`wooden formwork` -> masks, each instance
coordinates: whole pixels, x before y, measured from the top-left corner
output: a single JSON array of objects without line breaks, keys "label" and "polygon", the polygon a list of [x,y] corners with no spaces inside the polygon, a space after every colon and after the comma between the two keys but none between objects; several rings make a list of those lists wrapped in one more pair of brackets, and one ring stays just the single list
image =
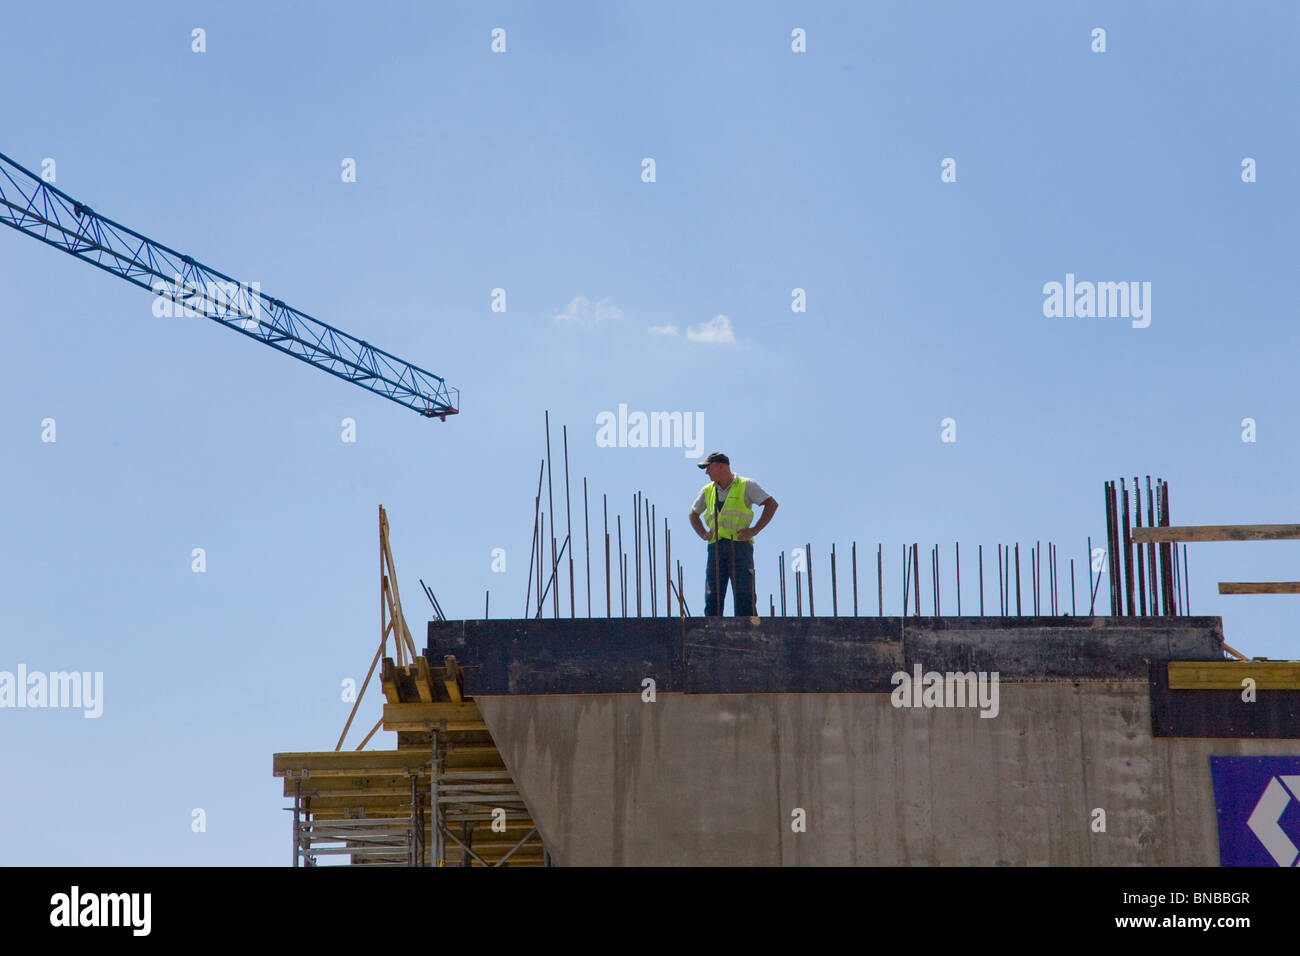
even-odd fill
[{"label": "wooden formwork", "polygon": [[346,856],[353,865],[544,865],[545,854],[540,835],[474,700],[463,699],[459,669],[453,657],[434,668],[421,656],[405,666],[385,657],[380,674],[385,698],[381,728],[397,734],[397,749],[283,753],[274,755],[274,775],[284,780],[284,795],[295,800],[295,865],[303,858],[311,865],[321,855]]}]

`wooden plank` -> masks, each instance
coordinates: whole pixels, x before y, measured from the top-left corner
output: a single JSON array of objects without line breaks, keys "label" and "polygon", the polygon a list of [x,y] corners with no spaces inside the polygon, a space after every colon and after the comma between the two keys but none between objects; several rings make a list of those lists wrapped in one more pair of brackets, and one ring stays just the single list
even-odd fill
[{"label": "wooden plank", "polygon": [[494,745],[488,744],[470,744],[464,745],[454,742],[447,747],[447,756],[492,756],[500,759],[499,749]]},{"label": "wooden plank", "polygon": [[1218,589],[1219,594],[1300,594],[1300,582],[1219,582]]},{"label": "wooden plank", "polygon": [[384,729],[392,731],[420,731],[438,728],[441,721],[446,721],[448,731],[479,731],[487,729],[475,702],[404,702],[386,704],[384,708]]},{"label": "wooden plank", "polygon": [[1226,525],[1150,527],[1135,529],[1132,534],[1133,541],[1140,543],[1148,543],[1281,540],[1300,540],[1300,524]]},{"label": "wooden plank", "polygon": [[362,796],[326,794],[312,798],[311,809],[314,815],[317,811],[345,810],[358,811],[364,809],[366,817],[410,816],[410,795],[409,782],[405,794],[378,794]]},{"label": "wooden plank", "polygon": [[[313,798],[310,809],[313,814],[319,813],[321,819],[344,819],[350,817],[333,815],[351,813],[354,819],[364,809],[366,818],[381,818],[409,816],[409,792],[407,796],[389,795],[357,796],[326,794]],[[506,809],[508,824],[520,823],[529,819],[528,811],[517,803],[511,804],[508,800],[497,803],[486,802],[478,807],[486,816],[474,824],[486,831],[491,823],[490,811],[499,807]],[[426,796],[424,810],[427,819],[429,813]],[[453,810],[448,816],[455,815]]]},{"label": "wooden plank", "polygon": [[463,731],[451,732],[446,735],[448,744],[454,744],[456,748],[467,747],[496,747],[485,726],[473,731]]},{"label": "wooden plank", "polygon": [[1172,661],[1167,664],[1170,690],[1226,690],[1241,692],[1243,678],[1255,679],[1257,690],[1300,690],[1300,661],[1230,661],[1218,662]]},{"label": "wooden plank", "polygon": [[[367,805],[362,801],[354,801],[349,805],[345,806],[317,807],[317,800],[313,800],[311,811],[314,820],[322,822],[328,822],[357,819],[356,812]],[[367,812],[369,818],[394,817],[409,819],[409,807],[401,808],[380,808],[376,806],[371,808],[375,813]],[[430,819],[427,809],[424,815],[427,828],[430,823]]]},{"label": "wooden plank", "polygon": [[444,768],[447,772],[476,771],[497,771],[507,769],[501,757],[450,755],[445,759]]},{"label": "wooden plank", "polygon": [[[313,819],[325,822],[358,819],[353,815],[362,802],[356,802],[347,806],[317,807],[313,800],[312,813]],[[527,814],[516,811],[508,811],[505,834],[493,833],[499,839],[512,839],[517,840],[535,825]],[[476,835],[492,833],[491,828],[492,818],[490,812],[486,811],[473,821]],[[375,806],[373,817],[409,817],[409,807],[405,808],[405,812],[400,812],[390,807],[386,808]],[[460,829],[460,817],[449,813],[447,816],[453,831],[459,835]],[[429,811],[426,805],[424,812],[426,826],[431,822]]]},{"label": "wooden plank", "polygon": [[465,722],[482,722],[482,716],[475,701],[448,702],[436,702],[427,703],[416,701],[388,705],[385,709],[388,713],[407,719],[413,719],[417,717],[434,722],[444,719]]},{"label": "wooden plank", "polygon": [[460,686],[460,672],[455,657],[447,654],[444,658],[443,683],[449,700],[456,702],[462,701]]},{"label": "wooden plank", "polygon": [[[507,867],[540,867],[544,862],[540,844],[535,850],[530,848],[535,844],[531,841],[510,857],[506,864]],[[391,858],[387,857],[376,859],[359,858],[352,861],[352,866],[373,867],[406,866],[405,857],[394,854]],[[463,855],[457,846],[454,855],[449,849],[443,862],[444,866],[459,866]],[[437,864],[431,859],[431,850],[426,850],[425,857],[426,866],[433,866]],[[480,865],[476,860],[473,864],[477,869]],[[456,846],[452,842],[448,841],[449,846]],[[499,857],[495,855],[489,861]]]},{"label": "wooden plank", "polygon": [[498,794],[512,795],[518,799],[518,789],[513,782],[459,781],[448,781],[438,783],[438,793],[454,796],[475,794],[479,795]]},{"label": "wooden plank", "polygon": [[[542,849],[539,844],[535,850],[528,849],[530,844],[521,848],[509,858],[506,867],[523,866],[530,866],[534,867],[542,865]],[[444,866],[460,866],[464,855],[463,850],[448,839],[446,854],[444,860]],[[476,844],[473,851],[487,859],[489,864],[493,864],[501,857],[500,853],[481,854]],[[472,865],[476,868],[482,866],[476,859]]]},{"label": "wooden plank", "polygon": [[[304,795],[317,794],[327,794],[356,796],[409,794],[409,780],[398,772],[388,775],[348,776],[313,776],[302,780],[302,791]],[[284,776],[283,795],[289,798],[294,795],[298,781]]]},{"label": "wooden plank", "polygon": [[[481,836],[490,835],[496,839],[517,841],[535,825],[528,815],[509,811],[505,833],[491,831],[491,817],[487,815],[473,823],[476,840]],[[314,801],[312,809],[313,819],[323,822],[358,819],[347,814],[356,813],[357,805],[346,807],[316,807]],[[409,817],[409,807],[403,812],[390,808],[374,807],[375,812],[372,818]],[[456,820],[451,825],[452,831],[460,836],[460,824]],[[426,826],[430,823],[431,818],[426,807],[424,814]]]},{"label": "wooden plank", "polygon": [[284,776],[291,771],[296,775],[305,769],[312,776],[363,776],[379,773],[399,773],[405,769],[425,771],[430,758],[429,754],[416,751],[373,751],[336,751],[281,753],[273,755],[273,776]]},{"label": "wooden plank", "polygon": [[[401,732],[419,730],[429,730],[429,724],[418,715],[407,712],[398,712],[397,714],[386,718],[385,730]],[[444,729],[447,734],[454,734],[481,731],[487,726],[481,721],[467,721],[451,720],[446,723]],[[411,704],[387,705],[409,707]],[[432,728],[437,729],[439,725],[435,722]],[[437,706],[436,702],[434,705],[416,705],[419,706]]]},{"label": "wooden plank", "polygon": [[[310,809],[313,819],[322,822],[327,822],[358,819],[358,814],[364,811],[366,819],[394,818],[409,819],[409,804],[393,803],[382,805],[377,801],[333,796],[313,798]],[[491,831],[492,818],[489,807],[484,807],[482,813],[471,819],[477,837],[491,835],[498,839],[517,840],[536,824],[525,810],[507,809],[506,830],[504,834]],[[453,811],[446,814],[446,819],[453,832],[460,834],[461,820],[467,818],[466,814]],[[432,823],[427,803],[423,812],[426,828]]]},{"label": "wooden plank", "polygon": [[401,699],[397,678],[397,670],[396,666],[391,658],[384,658],[381,671],[382,687],[388,703],[392,704],[399,703]]},{"label": "wooden plank", "polygon": [[421,702],[430,703],[434,701],[431,673],[428,661],[424,656],[418,656],[414,665],[414,678],[418,695]]},{"label": "wooden plank", "polygon": [[[531,827],[525,829],[518,833],[513,839],[509,839],[509,834],[494,833],[489,830],[486,835],[494,838],[490,840],[485,840],[483,831],[486,827],[476,829],[472,845],[473,850],[491,861],[499,859],[501,855],[513,848],[524,836]],[[519,855],[535,843],[537,853],[541,853],[541,841],[540,836],[536,836],[523,845],[511,858],[512,862]],[[455,846],[454,842],[447,840],[449,846]]]}]

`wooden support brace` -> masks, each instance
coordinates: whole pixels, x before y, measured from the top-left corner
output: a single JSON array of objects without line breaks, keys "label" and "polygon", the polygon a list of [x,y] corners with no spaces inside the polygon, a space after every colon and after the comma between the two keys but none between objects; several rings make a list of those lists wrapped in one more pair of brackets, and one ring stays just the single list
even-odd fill
[{"label": "wooden support brace", "polygon": [[463,698],[460,687],[460,677],[461,673],[455,657],[447,654],[444,659],[445,664],[443,682],[450,702],[461,702]]},{"label": "wooden support brace", "polygon": [[487,730],[476,703],[472,702],[398,703],[386,704],[384,708],[384,729],[391,731],[420,731],[435,727],[444,719],[447,723],[446,730],[450,732]]},{"label": "wooden support brace", "polygon": [[1300,524],[1272,524],[1264,525],[1182,526],[1147,527],[1133,530],[1133,541],[1142,543],[1203,542],[1229,541],[1290,540],[1300,540]]},{"label": "wooden support brace", "polygon": [[431,672],[427,659],[418,655],[412,668],[412,679],[414,680],[419,697],[422,702],[429,703],[434,701],[434,695]]},{"label": "wooden support brace", "polygon": [[387,701],[392,704],[401,702],[398,680],[397,668],[391,658],[384,658],[381,672],[382,686]]},{"label": "wooden support brace", "polygon": [[1300,594],[1300,582],[1219,582],[1218,587],[1218,593],[1223,594]]}]

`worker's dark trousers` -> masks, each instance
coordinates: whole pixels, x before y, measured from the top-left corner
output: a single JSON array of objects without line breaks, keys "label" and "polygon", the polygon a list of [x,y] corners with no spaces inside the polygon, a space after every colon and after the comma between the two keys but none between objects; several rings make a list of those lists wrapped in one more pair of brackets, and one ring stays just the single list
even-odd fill
[{"label": "worker's dark trousers", "polygon": [[752,541],[737,541],[733,539],[724,539],[708,544],[705,595],[705,616],[722,616],[729,582],[731,584],[736,617],[753,617],[755,604],[753,546]]}]

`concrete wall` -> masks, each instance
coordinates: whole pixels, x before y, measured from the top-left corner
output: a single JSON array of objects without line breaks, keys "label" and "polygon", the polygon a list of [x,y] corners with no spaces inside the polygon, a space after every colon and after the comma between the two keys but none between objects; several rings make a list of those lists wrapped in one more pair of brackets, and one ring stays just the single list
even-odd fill
[{"label": "concrete wall", "polygon": [[[1210,755],[1300,755],[1298,740],[1152,739],[1150,690],[1146,681],[1056,682],[1001,684],[999,716],[988,720],[972,708],[895,709],[888,693],[661,693],[649,704],[636,693],[477,697],[483,715],[556,862],[562,865],[785,865],[832,864],[977,865],[1218,865],[1217,830],[1209,763]],[[1092,809],[1106,810],[1106,833],[1090,831]],[[807,831],[792,833],[792,810],[806,811]]]}]

